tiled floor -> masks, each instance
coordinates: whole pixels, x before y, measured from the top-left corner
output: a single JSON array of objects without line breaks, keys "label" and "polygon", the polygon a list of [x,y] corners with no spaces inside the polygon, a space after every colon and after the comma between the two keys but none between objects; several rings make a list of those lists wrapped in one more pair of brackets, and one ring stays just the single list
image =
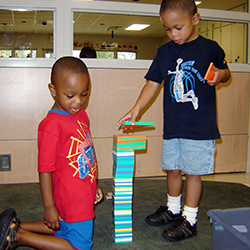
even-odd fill
[{"label": "tiled floor", "polygon": [[240,183],[245,184],[245,185],[250,187],[250,173],[230,173],[228,174],[216,174],[212,175],[202,176],[202,180],[206,181],[206,180],[210,181],[214,181],[227,182]]}]

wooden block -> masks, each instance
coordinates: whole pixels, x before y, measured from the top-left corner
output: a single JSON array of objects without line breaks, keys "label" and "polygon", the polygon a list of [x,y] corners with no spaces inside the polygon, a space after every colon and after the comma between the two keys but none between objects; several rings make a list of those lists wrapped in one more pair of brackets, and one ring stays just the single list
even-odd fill
[{"label": "wooden block", "polygon": [[206,80],[210,80],[208,81],[213,80],[214,74],[214,69],[213,62],[211,62],[207,71],[204,78]]},{"label": "wooden block", "polygon": [[133,126],[132,123],[127,121],[128,122],[123,122],[125,123],[121,125],[121,128],[124,129],[128,129],[139,128],[143,127],[154,126],[154,123],[152,122],[135,122],[135,123]]}]

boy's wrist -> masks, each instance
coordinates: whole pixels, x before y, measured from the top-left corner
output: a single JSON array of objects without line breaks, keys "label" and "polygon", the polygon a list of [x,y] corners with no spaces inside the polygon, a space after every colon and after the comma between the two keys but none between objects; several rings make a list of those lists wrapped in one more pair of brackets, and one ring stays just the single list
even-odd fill
[{"label": "boy's wrist", "polygon": [[45,204],[44,203],[44,208],[49,210],[50,209],[54,209],[55,208],[54,201],[53,203]]},{"label": "boy's wrist", "polygon": [[228,81],[230,77],[230,73],[228,69],[221,69],[220,72],[220,82],[224,82]]}]

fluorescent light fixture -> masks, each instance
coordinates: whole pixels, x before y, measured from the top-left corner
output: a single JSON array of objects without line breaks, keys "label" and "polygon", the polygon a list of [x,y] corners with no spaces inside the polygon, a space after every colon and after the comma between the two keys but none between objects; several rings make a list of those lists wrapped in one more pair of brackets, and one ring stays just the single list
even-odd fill
[{"label": "fluorescent light fixture", "polygon": [[27,9],[14,9],[14,11],[25,12],[26,11],[30,11]]},{"label": "fluorescent light fixture", "polygon": [[151,25],[147,24],[133,24],[131,25],[124,30],[130,30],[139,31],[148,27],[149,26]]},{"label": "fluorescent light fixture", "polygon": [[202,1],[195,1],[195,4],[198,5],[202,3]]}]

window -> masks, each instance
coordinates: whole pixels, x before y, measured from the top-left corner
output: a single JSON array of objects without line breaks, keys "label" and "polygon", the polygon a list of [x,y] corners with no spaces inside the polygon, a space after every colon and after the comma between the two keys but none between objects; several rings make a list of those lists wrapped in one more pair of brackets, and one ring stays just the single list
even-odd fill
[{"label": "window", "polygon": [[[159,16],[141,16],[118,14],[95,13],[85,12],[74,12],[74,48],[80,49],[85,46],[90,46],[95,48],[98,52],[97,58],[138,59],[153,59],[157,51],[157,48],[169,41],[169,40],[160,20]],[[246,41],[247,33],[247,23],[225,22],[200,20],[202,21],[196,26],[198,33],[207,38],[217,41],[224,50],[227,56],[227,61],[230,63],[247,63],[247,57]],[[136,22],[139,23],[151,24],[149,27],[141,31],[127,31],[125,28]],[[112,57],[108,56],[107,50],[112,56]],[[113,57],[111,51],[115,52]]]},{"label": "window", "polygon": [[117,52],[117,59],[130,60],[135,60],[136,58],[136,53],[134,52]]},{"label": "window", "polygon": [[97,51],[97,58],[106,59],[114,59],[115,57],[115,53],[112,51]]},{"label": "window", "polygon": [[[221,10],[225,10],[238,11],[247,12],[247,0],[239,0],[235,1],[225,0],[216,0],[218,1],[210,0],[203,0],[199,1],[194,1],[197,2],[199,8],[216,9]],[[155,4],[161,4],[162,0],[140,0],[140,3]],[[125,2],[129,2],[129,0],[116,0],[118,1]],[[85,1],[87,0],[72,0],[75,1],[79,1],[77,2]],[[112,0],[110,1],[117,2],[115,0]],[[108,0],[105,1],[109,1],[111,0]],[[136,1],[137,0],[133,1],[136,2]]]},{"label": "window", "polygon": [[[162,0],[141,0],[137,3],[130,0],[100,1],[64,0],[64,4],[56,0],[42,0],[24,1],[21,5],[19,0],[1,1],[0,18],[0,50],[9,52],[1,52],[0,64],[4,67],[50,67],[55,59],[65,55],[72,55],[74,50],[80,50],[86,44],[95,46],[96,52],[101,51],[99,58],[114,58],[105,63],[105,60],[88,60],[88,66],[94,68],[120,68],[147,69],[155,55],[158,47],[169,41],[159,18],[159,5]],[[235,65],[237,69],[245,70],[249,68],[250,48],[248,26],[250,19],[248,11],[247,0],[230,1],[222,0],[215,1],[211,0],[204,0],[198,7],[202,19],[197,28],[199,34],[217,41],[226,52],[228,61],[234,63],[245,63],[245,66]],[[37,60],[28,60],[24,57],[13,60],[16,50],[24,50],[35,51]],[[140,32],[131,31],[125,31],[125,27],[135,23],[151,25]],[[136,52],[136,60],[115,60],[121,52]],[[16,8],[22,8],[27,10],[21,11]]]},{"label": "window", "polygon": [[[79,50],[83,47],[88,46],[95,48],[98,53],[97,58],[111,58],[136,59],[153,59],[159,46],[164,43],[166,34],[161,22],[159,16],[145,16],[117,14],[94,13],[84,12],[74,12],[73,20],[74,28],[74,41],[73,48]],[[124,30],[129,26],[135,22],[140,23],[150,24],[150,26],[140,31],[130,31]],[[108,50],[110,53],[103,53]],[[113,50],[116,53],[111,53]],[[129,53],[122,53],[127,52]]]},{"label": "window", "polygon": [[36,10],[32,11],[16,10],[0,10],[0,34],[2,38],[0,41],[0,48],[7,50],[11,50],[16,51],[13,57],[18,57],[23,58],[30,57],[35,58],[33,57],[45,58],[45,54],[47,50],[53,51],[53,11],[44,11]]},{"label": "window", "polygon": [[73,56],[75,57],[79,57],[79,55],[81,51],[82,50],[73,50]]},{"label": "window", "polygon": [[247,12],[247,0],[228,1],[220,0],[215,1],[209,0],[201,0],[201,4],[198,5],[198,8],[218,9],[219,10],[229,10],[234,11]]},{"label": "window", "polygon": [[15,57],[20,58],[36,58],[36,52],[38,51],[34,50],[15,50]]},{"label": "window", "polygon": [[12,50],[0,50],[0,57],[2,57],[7,58],[12,57]]},{"label": "window", "polygon": [[45,58],[53,58],[54,57],[53,52],[54,51],[47,50],[45,53]]}]

